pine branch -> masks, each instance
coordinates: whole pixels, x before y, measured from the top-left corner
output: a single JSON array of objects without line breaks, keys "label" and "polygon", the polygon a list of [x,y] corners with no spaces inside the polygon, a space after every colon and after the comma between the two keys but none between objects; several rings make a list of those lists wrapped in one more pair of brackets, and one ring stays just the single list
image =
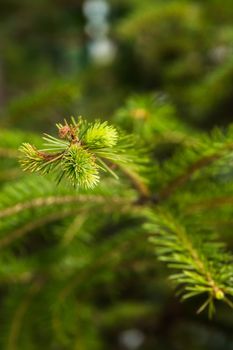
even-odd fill
[{"label": "pine branch", "polygon": [[119,109],[114,116],[117,123],[129,131],[138,134],[151,147],[152,143],[154,148],[164,144],[182,145],[187,147],[191,147],[195,145],[197,140],[196,139],[197,132],[189,128],[185,123],[178,119],[174,106],[167,100],[161,100],[161,96],[157,94],[149,95],[137,95],[130,98],[126,103],[126,105]]},{"label": "pine branch", "polygon": [[232,286],[233,276],[232,262],[233,258],[231,254],[227,253],[223,244],[217,242],[213,233],[207,235],[207,231],[199,233],[190,227],[186,228],[182,225],[169,214],[165,212],[159,211],[151,215],[151,223],[146,226],[151,235],[150,242],[156,245],[156,253],[161,260],[167,263],[168,267],[177,271],[171,275],[171,279],[178,285],[183,300],[203,293],[208,296],[205,301],[199,309],[201,311],[208,306],[209,310],[209,315],[212,316],[214,309],[214,300],[223,300],[229,305],[233,305],[231,301],[228,299],[228,295],[233,296],[233,290]]},{"label": "pine branch", "polygon": [[11,158],[16,159],[20,156],[19,155],[18,149],[21,144],[27,140],[27,141],[41,145],[41,141],[39,137],[35,134],[27,132],[28,133],[17,130],[14,130],[0,129],[0,156],[6,158]]},{"label": "pine branch", "polygon": [[90,194],[85,191],[75,191],[66,187],[61,186],[57,187],[55,183],[47,179],[35,176],[31,176],[5,187],[0,193],[0,248],[7,246],[32,231],[51,222],[62,220],[65,217],[77,214],[85,209],[88,214],[95,208],[96,211],[109,212],[118,210],[120,213],[141,210],[136,204],[136,195],[133,191],[123,190],[119,185],[118,190],[114,184],[112,189],[108,181],[105,186],[100,186]]},{"label": "pine branch", "polygon": [[7,348],[12,350],[17,349],[17,343],[23,323],[23,319],[29,307],[32,300],[35,296],[41,289],[42,288],[44,283],[46,282],[41,279],[36,279],[38,280],[33,281],[31,285],[28,289],[28,291],[23,299],[17,308],[14,315],[9,333]]},{"label": "pine branch", "polygon": [[10,245],[17,240],[21,239],[23,237],[28,233],[31,232],[40,227],[48,224],[55,221],[59,221],[67,217],[71,217],[79,212],[79,210],[71,209],[58,209],[58,211],[51,214],[45,215],[44,216],[37,219],[33,219],[33,220],[28,222],[24,225],[22,225],[14,230],[13,230],[7,234],[7,235],[0,238],[0,249],[4,248]]},{"label": "pine branch", "polygon": [[[196,145],[189,149],[183,150],[175,154],[173,158],[168,160],[162,167],[159,176],[161,173],[161,179],[157,179],[160,183],[168,182],[162,188],[159,193],[159,197],[162,201],[168,199],[177,190],[182,187],[197,173],[199,173],[203,170],[208,167],[212,170],[211,166],[220,162],[228,162],[228,158],[232,155],[233,149],[233,144],[232,140],[233,132],[233,128],[232,126],[228,128],[227,134],[216,128],[210,136],[203,136],[197,140]],[[178,172],[177,176],[174,175]],[[222,163],[221,164],[221,170],[222,168]]]},{"label": "pine branch", "polygon": [[113,165],[123,166],[125,164],[134,172],[140,169],[139,163],[140,157],[136,155],[135,149],[131,139],[121,136],[116,129],[105,122],[102,123],[98,121],[91,123],[86,122],[81,117],[77,122],[73,117],[71,123],[57,124],[59,132],[59,138],[45,134],[44,140],[46,141],[45,148],[39,150],[35,147],[28,143],[24,143],[19,149],[23,155],[20,161],[22,165],[23,170],[33,172],[38,172],[42,174],[52,173],[56,175],[58,184],[64,178],[70,182],[74,187],[87,188],[94,188],[99,181],[99,171],[101,170],[117,177],[113,169]]}]

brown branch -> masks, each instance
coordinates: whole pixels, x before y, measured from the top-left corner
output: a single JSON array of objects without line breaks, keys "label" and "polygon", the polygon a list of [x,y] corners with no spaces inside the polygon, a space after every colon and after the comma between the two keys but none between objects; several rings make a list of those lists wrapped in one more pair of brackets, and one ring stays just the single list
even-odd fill
[{"label": "brown branch", "polygon": [[67,210],[63,212],[60,211],[52,214],[51,214],[28,223],[25,225],[11,232],[6,236],[1,238],[0,241],[0,249],[5,247],[11,244],[12,242],[21,238],[28,233],[48,223],[58,220],[62,219],[77,212],[77,210]]},{"label": "brown branch", "polygon": [[150,191],[146,184],[142,181],[141,177],[130,169],[126,167],[120,166],[121,169],[130,180],[132,183],[134,187],[138,192],[140,196],[140,199],[144,200],[150,198]]},{"label": "brown branch", "polygon": [[[61,212],[61,209],[57,212],[49,214],[46,216],[32,221],[19,228],[15,229],[14,231],[10,232],[4,237],[0,238],[0,249],[5,247],[9,245],[16,240],[20,239],[28,233],[48,223],[56,221],[72,215],[84,214],[82,210],[81,212],[79,207],[75,209],[73,208],[71,209],[66,209]],[[131,212],[139,210],[141,213],[141,208],[133,203],[133,209],[130,203],[128,204],[122,201],[119,201],[120,209],[121,212],[127,210]],[[107,205],[101,208],[101,212],[103,213],[111,211],[112,207]],[[64,244],[67,244],[71,238],[69,234],[66,238],[64,236]],[[78,223],[76,220],[76,230],[78,225]]]},{"label": "brown branch", "polygon": [[[43,198],[44,197],[35,198],[29,201],[17,204],[11,207],[9,207],[0,211],[0,218],[1,218],[16,214],[27,209],[35,208],[44,206],[59,205],[78,202],[83,203],[89,202],[90,203],[105,203],[108,197],[89,195],[66,195],[64,196],[51,196]],[[126,204],[126,201],[119,197],[112,197],[108,199],[112,202],[110,203],[122,204]]]},{"label": "brown branch", "polygon": [[167,199],[172,194],[180,187],[184,185],[191,177],[193,174],[202,168],[207,166],[215,161],[220,159],[224,154],[224,151],[232,151],[233,149],[233,143],[229,143],[231,144],[228,144],[217,152],[211,155],[205,156],[201,158],[188,167],[184,173],[178,176],[167,184],[160,192],[158,198],[159,196],[159,201]]},{"label": "brown branch", "polygon": [[189,213],[197,212],[201,210],[208,210],[222,206],[230,204],[231,206],[233,203],[233,196],[224,196],[222,197],[217,197],[211,198],[197,202],[193,204],[190,206],[189,207],[186,212]]},{"label": "brown branch", "polygon": [[195,163],[188,167],[184,173],[178,176],[167,184],[160,192],[158,196],[160,201],[167,199],[172,194],[180,187],[184,185],[191,177],[193,174],[202,168],[207,166],[220,158],[222,156],[219,154],[212,154],[214,155],[204,157],[196,161]]}]

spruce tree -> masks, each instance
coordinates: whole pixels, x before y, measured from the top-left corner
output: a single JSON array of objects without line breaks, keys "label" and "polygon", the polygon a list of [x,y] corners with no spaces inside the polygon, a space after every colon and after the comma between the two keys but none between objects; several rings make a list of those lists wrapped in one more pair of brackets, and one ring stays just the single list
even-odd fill
[{"label": "spruce tree", "polygon": [[127,0],[109,0],[110,10],[107,20],[109,27],[107,35],[116,48],[115,62],[106,66],[95,66],[87,55],[90,42],[88,22],[83,13],[83,0],[28,1],[2,0],[0,4],[0,218],[0,349],[7,350],[131,350],[182,350],[233,350],[232,321],[233,284],[232,271],[232,205],[233,201],[232,170],[233,127],[231,123],[233,62],[232,58],[233,18],[232,0],[181,1]]},{"label": "spruce tree", "polygon": [[[231,185],[232,181],[231,166],[233,129],[230,125],[227,130],[215,129],[209,134],[192,131],[177,119],[168,104],[164,105],[148,96],[133,98],[114,115],[115,126],[100,120],[90,122],[80,117],[57,123],[57,136],[45,134],[42,141],[35,135],[3,131],[1,139],[1,150],[7,178],[13,171],[15,179],[1,188],[0,230],[1,234],[2,266],[7,266],[2,273],[2,279],[11,289],[2,307],[8,322],[3,330],[7,336],[3,343],[9,349],[20,347],[39,349],[48,338],[51,349],[54,344],[63,348],[102,348],[101,330],[105,329],[105,317],[112,317],[115,325],[114,304],[118,297],[113,295],[115,289],[119,292],[132,273],[139,275],[142,280],[148,269],[158,273],[156,257],[167,265],[170,282],[166,288],[175,290],[181,300],[188,300],[194,313],[207,312],[212,319],[220,301],[232,310],[233,283],[232,252],[227,245],[230,236],[232,205]],[[142,303],[143,309],[136,305],[132,306],[132,312],[139,317],[140,313],[148,313]],[[104,312],[99,325],[93,324],[92,315]],[[108,309],[103,309],[97,299],[103,295]],[[142,271],[134,266],[134,262],[143,266]],[[157,117],[158,111],[163,117],[163,124]],[[38,322],[46,322],[45,330]],[[167,284],[165,275],[162,284]],[[39,331],[40,342],[36,339]]]}]

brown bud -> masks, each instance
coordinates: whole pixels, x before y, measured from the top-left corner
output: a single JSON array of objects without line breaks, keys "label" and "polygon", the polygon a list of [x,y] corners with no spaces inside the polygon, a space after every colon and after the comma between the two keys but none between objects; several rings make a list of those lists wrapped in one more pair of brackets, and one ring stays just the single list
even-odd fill
[{"label": "brown bud", "polygon": [[70,133],[71,131],[69,126],[67,125],[65,125],[59,129],[59,134],[60,138],[65,138],[70,135]]}]

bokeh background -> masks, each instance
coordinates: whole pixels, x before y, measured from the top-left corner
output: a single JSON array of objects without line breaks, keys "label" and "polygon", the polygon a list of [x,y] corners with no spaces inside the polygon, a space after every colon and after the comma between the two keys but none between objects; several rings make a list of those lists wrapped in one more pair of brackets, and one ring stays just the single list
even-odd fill
[{"label": "bokeh background", "polygon": [[113,1],[47,0],[33,1],[0,0],[0,32],[1,36],[0,47],[0,85],[1,123],[13,125],[20,128],[34,128],[47,129],[54,121],[71,114],[84,114],[92,117],[102,116],[107,119],[129,96],[136,93],[155,92],[160,94],[162,99],[169,99],[175,106],[180,117],[191,123],[207,129],[214,124],[224,124],[231,120],[233,80],[233,30],[232,26],[233,8],[231,0],[181,1],[123,0]]},{"label": "bokeh background", "polygon": [[[0,124],[1,128],[40,132],[49,132],[54,129],[54,124],[72,115],[82,115],[90,119],[100,118],[110,119],[114,116],[123,121],[125,112],[132,113],[135,119],[144,118],[145,108],[155,108],[158,118],[171,114],[197,130],[209,130],[216,126],[224,127],[232,121],[233,97],[233,0],[160,0],[0,0]],[[232,313],[222,310],[216,319],[209,321],[206,316],[195,316],[192,307],[180,305],[167,285],[164,269],[159,265],[153,269],[154,256],[149,250],[144,260],[142,255],[139,263],[137,254],[144,254],[147,249],[143,246],[130,261],[126,260],[110,290],[100,292],[98,283],[93,282],[89,297],[104,312],[95,314],[87,308],[81,314],[82,324],[86,325],[83,345],[78,345],[77,350],[109,349],[113,350],[136,349],[182,350],[188,347],[192,350],[233,350],[233,328]],[[74,349],[69,345],[62,347],[53,344],[46,331],[46,321],[42,320],[39,328],[43,336],[42,347],[48,336],[48,350]],[[96,341],[96,326],[99,322],[101,342]],[[110,299],[116,301],[110,309],[104,310]],[[31,350],[34,346],[25,348],[12,347],[8,349]],[[132,275],[124,277],[130,264]],[[5,317],[0,316],[2,325]],[[89,324],[94,317],[93,325]]]}]

